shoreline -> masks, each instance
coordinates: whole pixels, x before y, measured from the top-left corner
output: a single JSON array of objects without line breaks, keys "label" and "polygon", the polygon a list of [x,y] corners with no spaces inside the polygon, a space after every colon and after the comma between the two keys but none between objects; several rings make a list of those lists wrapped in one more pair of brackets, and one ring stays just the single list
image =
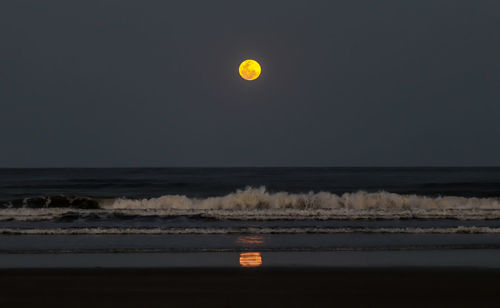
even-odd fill
[{"label": "shoreline", "polygon": [[256,249],[236,252],[214,252],[126,253],[58,253],[0,254],[0,269],[39,269],[109,268],[134,268],[138,269],[159,268],[167,269],[218,268],[236,269],[242,266],[241,261],[242,256],[248,254],[254,254],[259,256],[261,268],[328,268],[335,270],[346,268],[352,269],[361,268],[367,269],[384,268],[467,268],[500,269],[500,249],[444,249],[422,250],[391,250],[357,251],[270,251]]}]

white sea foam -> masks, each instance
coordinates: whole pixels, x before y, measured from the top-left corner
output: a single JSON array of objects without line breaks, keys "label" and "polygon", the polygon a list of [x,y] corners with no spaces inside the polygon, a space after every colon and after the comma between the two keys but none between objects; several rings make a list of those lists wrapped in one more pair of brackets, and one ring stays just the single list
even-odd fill
[{"label": "white sea foam", "polygon": [[303,233],[312,234],[368,233],[432,234],[500,234],[500,228],[484,227],[477,227],[473,226],[469,227],[463,226],[458,227],[444,228],[415,228],[411,227],[405,228],[323,228],[306,227],[286,228],[170,228],[166,229],[156,228],[66,228],[44,229],[30,229],[0,228],[0,234],[23,235],[102,235],[134,234],[157,235],[207,234],[305,234]]},{"label": "white sea foam", "polygon": [[416,195],[404,195],[386,192],[379,192],[373,193],[363,192],[347,193],[340,195],[324,192],[300,194],[295,194],[284,192],[270,193],[262,186],[261,188],[247,188],[224,196],[205,198],[191,198],[181,195],[168,195],[157,198],[143,199],[120,199],[101,200],[101,209],[50,208],[10,208],[0,209],[0,220],[35,221],[56,219],[69,214],[74,214],[83,216],[91,214],[100,215],[163,216],[182,216],[197,215],[202,218],[217,219],[250,220],[292,220],[367,219],[456,219],[465,220],[500,219],[500,198],[472,198],[445,196],[439,197],[432,197]]},{"label": "white sea foam", "polygon": [[467,209],[471,210],[490,209],[500,210],[500,198],[476,198],[454,197],[447,196],[443,197],[431,197],[415,195],[404,195],[386,192],[367,193],[362,191],[340,195],[324,192],[301,194],[294,194],[285,192],[269,193],[265,187],[255,188],[249,187],[224,196],[200,199],[187,197],[182,195],[168,195],[156,198],[138,200],[124,199],[118,199],[105,206],[112,209],[157,209],[198,210],[202,209],[219,210],[263,210],[292,209],[305,210],[328,209],[363,210],[417,210],[422,209],[426,210]]}]

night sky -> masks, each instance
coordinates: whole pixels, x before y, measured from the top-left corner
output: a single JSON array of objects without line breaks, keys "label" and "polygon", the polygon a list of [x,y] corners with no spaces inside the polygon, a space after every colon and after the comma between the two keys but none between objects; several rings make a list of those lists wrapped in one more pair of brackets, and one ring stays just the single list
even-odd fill
[{"label": "night sky", "polygon": [[[445,166],[500,165],[500,1],[400,1],[269,1],[51,1],[12,1],[0,2],[0,167],[252,166]],[[262,67],[260,79],[245,82],[238,74],[238,65],[247,57],[259,61]]]}]

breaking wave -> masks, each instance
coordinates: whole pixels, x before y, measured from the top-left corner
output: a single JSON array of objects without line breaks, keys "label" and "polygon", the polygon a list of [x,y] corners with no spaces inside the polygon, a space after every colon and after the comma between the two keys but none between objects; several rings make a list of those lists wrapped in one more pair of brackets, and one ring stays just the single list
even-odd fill
[{"label": "breaking wave", "polygon": [[29,221],[51,220],[68,214],[83,215],[103,215],[158,216],[189,216],[196,215],[203,219],[264,220],[339,219],[458,219],[464,220],[473,219],[500,219],[500,198],[475,198],[444,196],[436,197],[417,195],[406,195],[387,192],[365,192],[361,191],[339,195],[327,192],[295,194],[286,192],[268,192],[265,187],[255,188],[249,187],[224,196],[204,198],[192,198],[182,195],[166,195],[158,198],[140,199],[119,198],[115,199],[94,199],[86,197],[40,197],[0,203],[0,221],[12,220]]},{"label": "breaking wave", "polygon": [[249,187],[243,190],[238,190],[234,193],[219,197],[213,197],[201,199],[191,198],[181,195],[168,195],[156,198],[138,200],[124,199],[117,199],[104,207],[114,209],[159,209],[198,210],[202,209],[213,210],[263,210],[294,209],[298,210],[331,209],[376,210],[442,209],[491,209],[500,210],[500,198],[471,198],[446,196],[442,197],[431,197],[415,195],[404,195],[386,192],[367,193],[362,191],[338,195],[326,192],[299,194],[293,194],[285,192],[269,193],[265,187],[255,188]]}]

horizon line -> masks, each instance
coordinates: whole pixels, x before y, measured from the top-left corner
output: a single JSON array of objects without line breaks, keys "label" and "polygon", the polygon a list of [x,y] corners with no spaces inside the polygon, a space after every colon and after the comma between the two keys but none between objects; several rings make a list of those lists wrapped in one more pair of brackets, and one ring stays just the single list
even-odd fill
[{"label": "horizon line", "polygon": [[500,168],[500,165],[359,165],[345,166],[323,165],[294,165],[276,166],[268,165],[262,166],[259,166],[112,166],[108,167],[104,166],[49,166],[27,167],[6,167],[0,166],[0,169],[236,169],[253,168],[257,169],[274,168]]}]

